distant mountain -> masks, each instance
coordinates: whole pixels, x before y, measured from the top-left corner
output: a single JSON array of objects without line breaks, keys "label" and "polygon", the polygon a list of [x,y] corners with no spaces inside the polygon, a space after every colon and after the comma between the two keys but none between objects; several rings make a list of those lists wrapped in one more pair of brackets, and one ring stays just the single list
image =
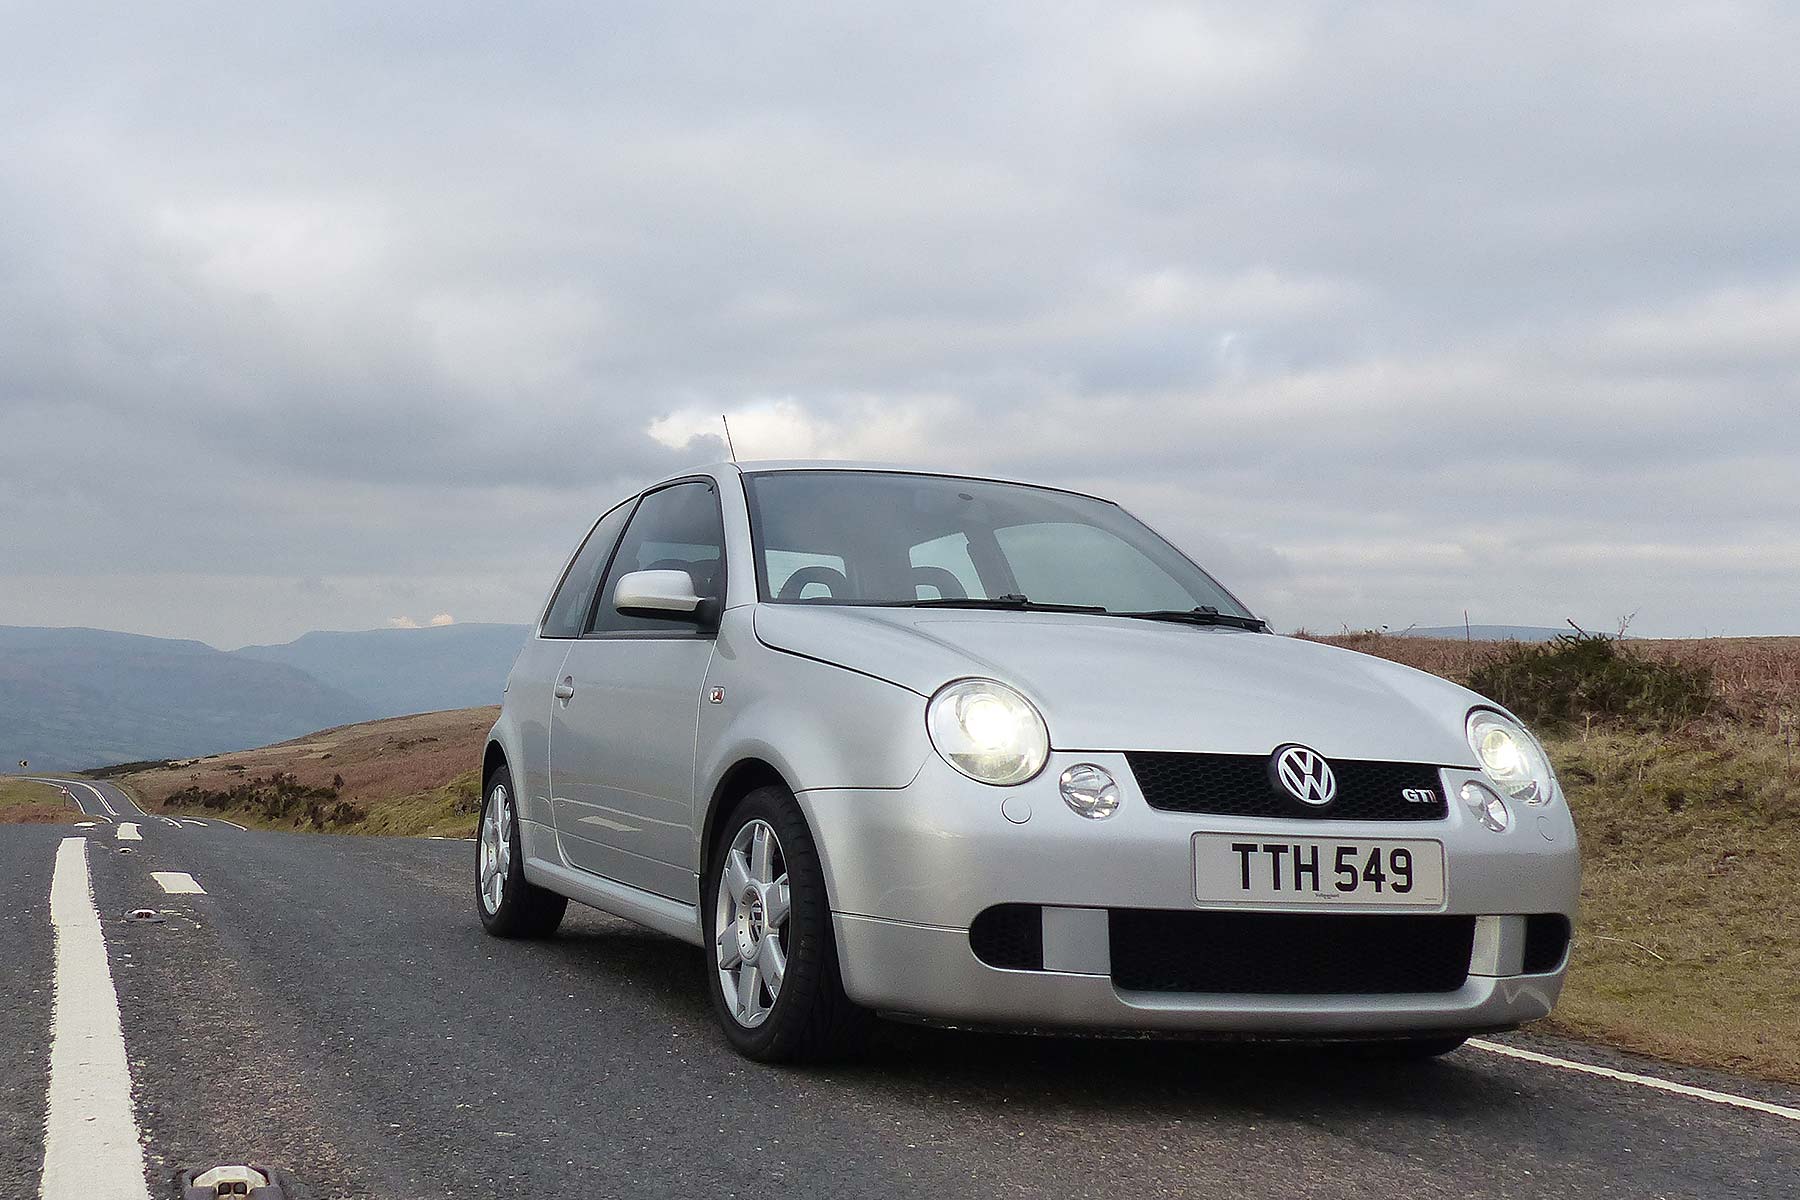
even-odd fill
[{"label": "distant mountain", "polygon": [[1473,625],[1466,627],[1458,625],[1447,627],[1429,627],[1390,631],[1392,636],[1453,639],[1460,640],[1467,638],[1480,641],[1546,642],[1574,631],[1566,625],[1559,628],[1500,625]]},{"label": "distant mountain", "polygon": [[499,704],[508,673],[531,630],[526,625],[460,624],[416,629],[387,629],[353,632],[312,632],[284,645],[246,647],[231,653],[241,658],[296,667],[326,685],[357,696],[371,705],[376,716],[391,716]]},{"label": "distant mountain", "polygon": [[26,758],[36,770],[72,770],[144,760],[190,757],[275,743],[329,727],[379,718],[498,704],[511,666],[530,631],[526,626],[475,624],[415,629],[309,633],[290,643],[224,652],[201,643],[78,628],[0,627],[0,774]]},{"label": "distant mountain", "polygon": [[261,744],[381,715],[371,702],[335,688],[294,667],[225,653],[204,644],[82,628],[55,629],[0,626],[0,770],[11,769],[23,758],[35,769],[68,770],[152,758],[185,757]]}]

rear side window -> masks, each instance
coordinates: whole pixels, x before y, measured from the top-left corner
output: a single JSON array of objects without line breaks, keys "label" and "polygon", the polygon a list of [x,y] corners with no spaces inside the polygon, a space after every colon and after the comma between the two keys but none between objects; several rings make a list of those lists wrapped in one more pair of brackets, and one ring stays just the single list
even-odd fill
[{"label": "rear side window", "polygon": [[696,594],[704,598],[722,596],[724,556],[724,535],[719,503],[711,486],[698,482],[677,484],[645,495],[632,517],[606,578],[589,632],[601,633],[646,630],[672,637],[695,632],[693,627],[667,621],[627,616],[616,611],[610,600],[621,576],[640,570],[683,570],[691,576]]},{"label": "rear side window", "polygon": [[601,517],[588,536],[566,574],[551,603],[544,621],[542,636],[549,638],[578,638],[585,623],[601,575],[631,511],[631,502],[625,502]]}]

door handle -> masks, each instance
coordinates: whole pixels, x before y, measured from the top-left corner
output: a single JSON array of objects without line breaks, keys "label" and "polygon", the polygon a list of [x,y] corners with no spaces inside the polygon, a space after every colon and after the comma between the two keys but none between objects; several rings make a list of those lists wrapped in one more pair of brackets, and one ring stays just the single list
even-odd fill
[{"label": "door handle", "polygon": [[566,677],[563,681],[555,685],[554,694],[557,699],[565,702],[571,699],[575,693],[572,677]]}]

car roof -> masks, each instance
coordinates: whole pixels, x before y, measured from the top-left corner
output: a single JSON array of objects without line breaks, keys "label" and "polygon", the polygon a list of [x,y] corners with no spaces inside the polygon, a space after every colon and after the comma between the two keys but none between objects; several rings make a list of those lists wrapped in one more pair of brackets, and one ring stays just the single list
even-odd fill
[{"label": "car roof", "polygon": [[1067,486],[1002,475],[964,471],[935,470],[904,464],[856,460],[792,459],[788,460],[757,460],[716,463],[700,472],[718,475],[734,471],[743,475],[754,475],[809,471],[856,472],[903,474],[972,480],[1041,488],[1079,495],[1109,503],[1116,503],[1107,498]]}]

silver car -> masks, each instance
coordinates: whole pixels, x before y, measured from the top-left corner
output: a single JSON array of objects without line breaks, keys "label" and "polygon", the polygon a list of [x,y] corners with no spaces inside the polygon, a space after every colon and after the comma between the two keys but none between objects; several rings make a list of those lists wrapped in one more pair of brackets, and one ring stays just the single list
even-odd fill
[{"label": "silver car", "polygon": [[725,464],[659,484],[602,515],[568,564],[513,672],[485,753],[477,883],[479,918],[496,936],[547,936],[573,899],[703,947],[713,1007],[731,1044],[757,1060],[815,1059],[852,1045],[878,1014],[944,1023],[1378,1042],[1401,1054],[1431,1054],[1550,1013],[1562,985],[1579,885],[1575,826],[1541,746],[1511,714],[1462,686],[1383,660],[1271,633],[1233,594],[1115,503],[1058,488],[831,463]]}]

